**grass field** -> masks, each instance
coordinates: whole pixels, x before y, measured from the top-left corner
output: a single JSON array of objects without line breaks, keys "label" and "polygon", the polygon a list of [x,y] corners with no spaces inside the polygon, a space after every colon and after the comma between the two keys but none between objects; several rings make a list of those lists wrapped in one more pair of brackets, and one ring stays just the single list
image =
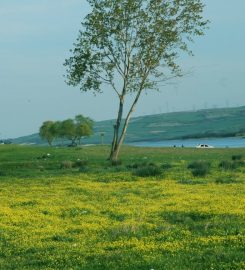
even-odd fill
[{"label": "grass field", "polygon": [[96,270],[100,269],[145,270],[230,269],[245,269],[244,241],[245,215],[244,185],[245,177],[245,149],[236,149],[138,148],[125,146],[122,151],[121,159],[122,163],[112,167],[106,159],[110,148],[106,146],[99,146],[76,148],[55,148],[0,145],[0,269],[74,269]]}]

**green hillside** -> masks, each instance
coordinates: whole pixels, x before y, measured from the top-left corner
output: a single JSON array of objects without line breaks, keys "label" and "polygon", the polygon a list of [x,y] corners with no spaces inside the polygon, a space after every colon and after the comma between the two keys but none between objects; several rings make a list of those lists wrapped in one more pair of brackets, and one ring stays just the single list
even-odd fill
[{"label": "green hillside", "polygon": [[[213,109],[201,110],[194,112],[179,112],[150,115],[132,118],[128,130],[126,138],[126,142],[151,141],[156,141],[174,139],[196,138],[215,137],[223,137],[244,135],[245,131],[245,106],[232,108]],[[113,132],[113,125],[116,120],[107,120],[105,121],[96,122],[94,128],[94,135],[88,139],[84,139],[82,143],[96,144],[101,143],[101,133],[104,132],[104,143],[111,143]],[[32,135],[18,138],[13,140],[14,143],[32,143],[41,144],[45,143],[40,138],[38,134],[34,134]]]}]

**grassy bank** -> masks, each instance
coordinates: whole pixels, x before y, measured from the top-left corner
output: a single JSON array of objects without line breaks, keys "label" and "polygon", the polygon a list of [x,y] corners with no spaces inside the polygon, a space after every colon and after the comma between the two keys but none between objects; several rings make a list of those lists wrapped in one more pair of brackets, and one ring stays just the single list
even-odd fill
[{"label": "grassy bank", "polygon": [[124,147],[122,154],[122,163],[112,167],[106,160],[109,150],[107,146],[76,148],[56,148],[9,146],[0,146],[0,196],[1,200],[0,217],[0,269],[144,269],[244,269],[244,180],[245,170],[244,161],[245,153],[244,149],[172,149],[164,148],[160,149]]}]

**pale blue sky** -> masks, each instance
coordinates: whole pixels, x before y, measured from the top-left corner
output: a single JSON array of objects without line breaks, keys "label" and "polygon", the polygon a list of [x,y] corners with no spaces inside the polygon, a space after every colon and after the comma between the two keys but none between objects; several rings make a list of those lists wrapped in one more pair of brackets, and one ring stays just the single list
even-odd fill
[{"label": "pale blue sky", "polygon": [[[0,124],[0,138],[14,137],[36,133],[44,120],[62,120],[82,113],[97,120],[111,119],[115,117],[117,102],[113,102],[113,94],[108,88],[103,95],[95,97],[91,94],[81,94],[78,88],[73,88],[66,85],[63,78],[64,70],[63,63],[77,36],[82,19],[88,10],[88,6],[84,0],[0,0]],[[194,57],[183,56],[179,61],[187,72],[191,71],[190,75],[170,85],[163,87],[161,93],[151,93],[143,96],[139,103],[134,116],[171,111],[190,110],[194,109],[245,105],[245,31],[244,0],[205,0],[206,7],[205,16],[211,20],[210,29],[206,32],[206,36],[197,39],[191,46],[195,55]]]}]

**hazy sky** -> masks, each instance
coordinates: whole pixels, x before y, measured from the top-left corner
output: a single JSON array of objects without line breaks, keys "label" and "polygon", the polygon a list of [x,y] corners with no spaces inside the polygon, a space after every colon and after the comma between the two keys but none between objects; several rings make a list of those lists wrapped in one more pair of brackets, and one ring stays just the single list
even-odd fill
[{"label": "hazy sky", "polygon": [[[88,10],[88,6],[84,0],[0,0],[0,138],[14,137],[36,133],[44,120],[62,120],[82,114],[89,116],[96,120],[101,120],[114,118],[117,110],[117,102],[114,98],[114,94],[107,88],[105,93],[96,97],[91,94],[81,94],[78,88],[69,87],[64,82],[64,59],[69,56],[69,52],[80,28],[80,23]],[[143,96],[139,103],[134,116],[156,113],[207,108],[245,105],[245,18],[244,14],[245,6],[245,0],[205,0],[206,7],[205,16],[211,21],[210,28],[206,33],[206,37],[197,38],[195,44],[191,44],[195,57],[184,56],[179,60],[185,70],[191,74],[172,84],[162,87],[161,93],[155,92]]]}]

